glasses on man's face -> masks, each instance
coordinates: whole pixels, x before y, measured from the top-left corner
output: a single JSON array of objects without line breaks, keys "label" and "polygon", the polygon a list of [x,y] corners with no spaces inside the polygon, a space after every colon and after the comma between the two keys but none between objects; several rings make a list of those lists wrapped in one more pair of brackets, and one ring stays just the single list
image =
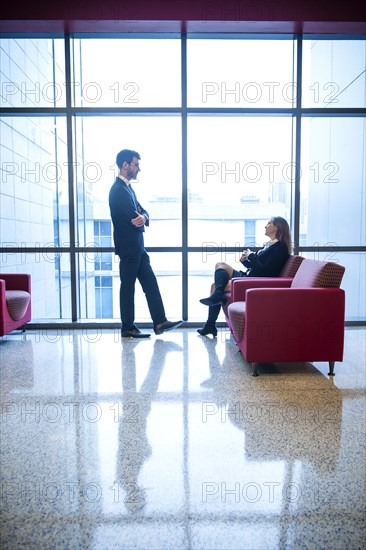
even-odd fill
[{"label": "glasses on man's face", "polygon": [[139,163],[138,163],[133,162],[129,163],[129,165],[135,167],[139,168]]}]

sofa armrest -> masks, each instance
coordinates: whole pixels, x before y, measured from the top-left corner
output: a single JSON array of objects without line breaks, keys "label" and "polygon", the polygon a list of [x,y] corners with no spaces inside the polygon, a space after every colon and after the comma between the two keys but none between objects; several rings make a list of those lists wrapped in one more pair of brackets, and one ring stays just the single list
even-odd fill
[{"label": "sofa armrest", "polygon": [[5,305],[6,297],[5,292],[6,288],[6,284],[5,280],[1,279],[2,275],[0,275],[0,303],[4,303]]},{"label": "sofa armrest", "polygon": [[246,301],[246,294],[247,290],[257,288],[289,288],[291,285],[293,279],[291,278],[278,277],[274,278],[270,277],[244,277],[240,278],[232,278],[231,295],[231,302],[242,301]]},{"label": "sofa armrest", "polygon": [[234,339],[247,362],[255,363],[266,362],[304,362],[325,361],[329,362],[342,361],[343,357],[345,317],[345,293],[343,289],[337,288],[303,288],[292,288],[254,288],[246,290],[246,302],[233,302],[228,308],[229,318],[232,322]]},{"label": "sofa armrest", "polygon": [[22,290],[31,293],[31,274],[18,274],[0,273],[0,279],[5,281],[6,290]]},{"label": "sofa armrest", "polygon": [[[343,289],[333,288],[299,288],[279,289],[251,289],[247,291],[245,314],[245,332],[244,337],[255,354],[255,348],[269,350],[283,348],[284,357],[291,348],[296,356],[301,356],[300,352],[309,353],[313,349],[315,358],[317,349],[325,350],[330,349],[335,357],[341,357],[343,353],[345,306],[345,293]],[[248,360],[253,361],[253,355],[249,349]],[[328,356],[327,361],[333,358]]]}]

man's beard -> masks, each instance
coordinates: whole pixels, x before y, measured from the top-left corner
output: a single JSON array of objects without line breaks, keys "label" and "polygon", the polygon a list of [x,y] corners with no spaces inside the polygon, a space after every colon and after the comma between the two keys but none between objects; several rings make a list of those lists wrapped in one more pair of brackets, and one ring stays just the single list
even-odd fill
[{"label": "man's beard", "polygon": [[129,173],[128,172],[127,177],[128,181],[135,180],[136,180],[136,176],[138,175],[133,172]]}]

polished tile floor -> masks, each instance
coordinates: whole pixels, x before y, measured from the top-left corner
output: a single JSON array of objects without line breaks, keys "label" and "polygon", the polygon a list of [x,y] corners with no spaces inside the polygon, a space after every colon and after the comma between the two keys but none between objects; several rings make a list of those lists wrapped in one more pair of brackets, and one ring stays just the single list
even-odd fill
[{"label": "polished tile floor", "polygon": [[139,549],[199,549],[206,550],[249,549],[365,549],[365,329],[347,327],[344,362],[336,365],[334,378],[328,377],[327,363],[262,365],[255,379],[226,329],[221,329],[216,340],[199,336],[194,328],[184,328],[144,341],[120,339],[118,331],[50,331],[16,333],[0,339],[1,375],[1,549]]}]

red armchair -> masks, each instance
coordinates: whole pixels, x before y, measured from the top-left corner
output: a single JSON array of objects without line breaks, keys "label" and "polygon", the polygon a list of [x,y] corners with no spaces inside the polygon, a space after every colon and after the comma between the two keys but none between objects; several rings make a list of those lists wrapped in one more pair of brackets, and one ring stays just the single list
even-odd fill
[{"label": "red armchair", "polygon": [[257,376],[257,364],[263,362],[303,362],[328,361],[330,369],[329,375],[333,375],[335,361],[343,361],[345,302],[345,293],[340,287],[345,269],[340,264],[304,259],[293,279],[269,278],[249,278],[244,281],[234,280],[232,292],[232,302],[227,309],[230,329],[239,348],[245,358],[253,367],[253,375]]},{"label": "red armchair", "polygon": [[3,336],[24,325],[31,320],[31,276],[28,274],[0,274],[0,336]]}]

